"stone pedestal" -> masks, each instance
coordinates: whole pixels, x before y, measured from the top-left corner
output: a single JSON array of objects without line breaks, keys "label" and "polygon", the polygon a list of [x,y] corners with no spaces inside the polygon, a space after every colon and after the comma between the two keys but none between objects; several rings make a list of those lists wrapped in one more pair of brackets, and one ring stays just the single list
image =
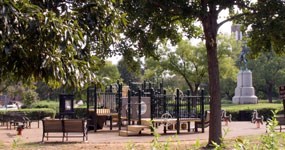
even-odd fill
[{"label": "stone pedestal", "polygon": [[250,70],[242,70],[238,73],[237,82],[237,86],[235,89],[235,95],[232,99],[232,102],[236,104],[256,104],[257,102],[257,98],[255,95],[255,91],[253,86],[252,85],[252,74]]}]

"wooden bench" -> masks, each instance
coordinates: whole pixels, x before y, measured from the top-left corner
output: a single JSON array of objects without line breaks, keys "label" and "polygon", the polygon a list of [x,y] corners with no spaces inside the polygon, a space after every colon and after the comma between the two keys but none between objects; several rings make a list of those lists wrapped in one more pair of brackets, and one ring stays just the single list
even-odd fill
[{"label": "wooden bench", "polygon": [[43,131],[42,142],[44,142],[44,140],[45,136],[48,141],[48,138],[62,138],[62,143],[64,140],[65,137],[67,142],[68,140],[68,138],[81,137],[83,138],[83,141],[87,141],[88,139],[86,124],[86,121],[81,119],[70,119],[66,120],[50,119],[44,119],[43,122]]}]

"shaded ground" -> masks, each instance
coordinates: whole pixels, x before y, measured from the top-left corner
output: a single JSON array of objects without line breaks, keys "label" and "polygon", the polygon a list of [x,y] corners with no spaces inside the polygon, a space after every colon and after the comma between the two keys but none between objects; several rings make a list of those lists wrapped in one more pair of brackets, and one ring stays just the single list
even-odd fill
[{"label": "shaded ground", "polygon": [[[17,136],[17,132],[16,129],[9,130],[4,126],[0,126],[0,149],[11,149],[15,148],[20,149],[35,149],[39,150],[44,149],[52,150],[89,149],[107,150],[112,149],[116,150],[125,149],[129,149],[134,146],[137,149],[149,149],[154,138],[155,137],[147,133],[140,136],[134,136],[124,137],[118,136],[118,132],[116,128],[111,131],[106,128],[104,130],[100,130],[96,132],[90,131],[88,133],[88,142],[82,142],[82,138],[70,138],[68,142],[61,143],[61,138],[51,138],[43,143],[42,142],[42,127],[38,128],[36,123],[32,123],[32,129],[24,129],[21,136]],[[171,141],[172,145],[179,149],[184,149],[189,148],[189,144],[193,144],[197,141],[201,142],[207,142],[208,138],[208,128],[206,128],[205,133],[184,132],[178,135],[175,134],[175,132],[163,134],[161,127],[156,131],[162,134],[159,138],[159,141]],[[256,125],[249,122],[232,122],[227,126],[223,125],[223,129],[228,132],[224,138],[235,138],[241,136],[256,135],[260,135],[266,132],[266,125],[261,125],[261,127],[257,129]]]}]

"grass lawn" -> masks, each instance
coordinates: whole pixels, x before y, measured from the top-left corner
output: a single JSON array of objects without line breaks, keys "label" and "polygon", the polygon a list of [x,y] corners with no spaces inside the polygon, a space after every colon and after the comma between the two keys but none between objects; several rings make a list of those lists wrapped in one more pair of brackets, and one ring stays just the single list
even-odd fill
[{"label": "grass lawn", "polygon": [[235,104],[222,104],[222,109],[229,111],[242,110],[255,110],[255,109],[257,110],[265,108],[270,109],[276,109],[280,110],[283,109],[283,104],[273,103],[260,103],[256,104],[237,104],[239,105]]},{"label": "grass lawn", "polygon": [[[222,102],[222,109],[224,110],[234,112],[232,111],[249,110],[257,110],[265,108],[268,109],[272,109],[283,110],[283,104],[279,102],[280,103],[268,103],[268,101],[262,100],[260,100],[258,104],[232,104],[231,101]],[[205,106],[205,110],[209,110],[209,106],[207,103]]]}]

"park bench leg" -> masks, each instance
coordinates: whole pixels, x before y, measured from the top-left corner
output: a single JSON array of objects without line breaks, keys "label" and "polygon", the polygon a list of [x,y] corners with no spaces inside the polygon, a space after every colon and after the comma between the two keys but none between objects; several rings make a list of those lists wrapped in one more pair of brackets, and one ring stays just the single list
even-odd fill
[{"label": "park bench leg", "polygon": [[[64,142],[65,134],[63,131],[62,142]],[[67,135],[67,137],[68,137],[68,136]],[[67,138],[67,140],[68,140],[68,139]]]},{"label": "park bench leg", "polygon": [[42,138],[42,142],[44,142],[44,134],[46,133],[43,133]]}]

